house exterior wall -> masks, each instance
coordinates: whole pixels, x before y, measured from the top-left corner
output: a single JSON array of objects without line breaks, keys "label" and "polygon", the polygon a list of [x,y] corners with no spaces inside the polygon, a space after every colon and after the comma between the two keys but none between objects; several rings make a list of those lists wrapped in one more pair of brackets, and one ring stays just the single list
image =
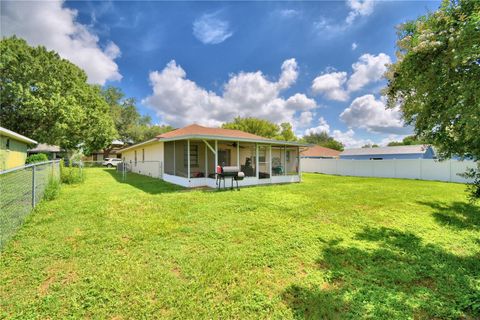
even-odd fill
[{"label": "house exterior wall", "polygon": [[[187,187],[199,187],[204,186],[215,187],[215,155],[206,145],[204,141],[196,140],[190,140],[190,148],[197,145],[198,155],[198,165],[190,167],[190,179],[188,175],[188,168],[186,164],[186,151],[189,143],[186,139],[166,142],[154,142],[150,144],[136,147],[122,152],[122,159],[128,165],[132,172],[149,176],[161,178],[165,181]],[[242,170],[248,168],[253,172],[251,176],[247,176],[243,181],[239,181],[239,186],[245,186],[276,183],[300,182],[298,155],[298,147],[285,147],[289,155],[286,161],[286,171],[283,175],[271,176],[261,179],[257,178],[255,167],[255,152],[256,144],[240,142],[239,147],[232,142],[218,141],[218,150],[229,150],[230,157],[228,165],[233,166],[240,165]],[[269,155],[270,145],[260,144],[268,150],[266,159],[269,166],[272,160]],[[208,141],[211,147],[215,149],[215,141]],[[251,166],[245,166],[249,157]],[[142,159],[142,149],[145,153],[145,160]],[[227,186],[231,183],[231,179],[226,179]],[[158,170],[160,162],[163,170]],[[190,161],[192,164],[193,158],[191,153]],[[135,162],[135,151],[138,153]]]},{"label": "house exterior wall", "polygon": [[[16,140],[10,137],[4,136],[0,136],[0,171],[6,170],[24,165],[27,157],[28,144],[24,142]],[[10,145],[7,149],[7,142]]]},{"label": "house exterior wall", "polygon": [[[122,153],[122,160],[129,165],[130,170],[136,173],[158,178],[161,178],[163,173],[164,146],[164,142],[157,142],[147,145],[141,145],[135,148],[130,149]],[[135,162],[135,152],[137,153],[137,157]]]}]

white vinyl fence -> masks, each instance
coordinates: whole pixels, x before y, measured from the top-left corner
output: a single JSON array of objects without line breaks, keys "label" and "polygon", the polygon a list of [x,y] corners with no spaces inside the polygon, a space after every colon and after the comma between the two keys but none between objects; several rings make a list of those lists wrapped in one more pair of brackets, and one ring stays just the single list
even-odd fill
[{"label": "white vinyl fence", "polygon": [[467,168],[476,168],[476,163],[473,161],[448,160],[442,161],[427,159],[412,159],[390,160],[361,160],[319,159],[301,158],[301,165],[302,172],[321,173],[348,176],[381,177],[444,181],[465,183],[470,181],[458,175],[467,171]]}]

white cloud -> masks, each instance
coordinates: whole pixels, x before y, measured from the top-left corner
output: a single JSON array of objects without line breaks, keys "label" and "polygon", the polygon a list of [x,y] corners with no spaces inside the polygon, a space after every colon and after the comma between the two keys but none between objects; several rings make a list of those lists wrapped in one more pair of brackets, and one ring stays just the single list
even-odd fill
[{"label": "white cloud", "polygon": [[344,144],[345,148],[359,148],[367,144],[374,144],[374,143],[371,139],[357,138],[356,138],[354,130],[350,129],[344,132],[343,132],[339,130],[334,130],[332,133],[332,137],[336,140],[341,142]]},{"label": "white cloud", "polygon": [[305,135],[311,134],[315,134],[323,132],[326,132],[336,140],[342,142],[346,148],[353,148],[360,147],[368,143],[372,144],[374,143],[371,139],[357,138],[354,129],[349,129],[344,132],[340,130],[336,130],[330,131],[330,126],[326,120],[322,116],[318,120],[318,126],[307,129],[304,131]]},{"label": "white cloud", "polygon": [[283,9],[278,11],[279,15],[284,18],[291,18],[299,15],[301,13],[297,10],[293,9]]},{"label": "white cloud", "polygon": [[371,14],[373,12],[374,2],[373,0],[347,0],[347,5],[350,9],[349,13],[346,19],[346,23],[349,25],[353,23],[358,16],[367,16]]},{"label": "white cloud", "polygon": [[349,107],[344,110],[340,115],[340,119],[346,123],[349,127],[366,129],[371,132],[397,134],[406,133],[411,129],[405,126],[401,118],[401,114],[398,108],[392,109],[385,109],[385,102],[383,99],[377,100],[372,94],[367,94],[353,100]]},{"label": "white cloud", "polygon": [[[193,123],[208,125],[218,125],[225,121],[229,121],[236,116],[252,116],[266,119],[276,122],[288,121],[293,124],[300,123],[302,112],[309,111],[317,107],[316,102],[303,94],[295,94],[286,99],[280,96],[281,91],[288,88],[296,81],[298,75],[297,64],[293,58],[283,62],[278,82],[270,81],[260,71],[252,72],[241,72],[232,76],[223,87],[223,93],[220,95],[202,88],[187,78],[186,73],[175,61],[171,61],[162,71],[155,71],[150,73],[150,82],[154,92],[142,101],[156,111],[158,116],[166,123],[176,126],[181,126]],[[308,116],[304,113],[303,122]]]},{"label": "white cloud", "polygon": [[359,90],[360,89],[369,83],[379,81],[383,76],[387,69],[387,65],[391,63],[391,60],[389,56],[383,53],[381,53],[376,56],[369,54],[364,54],[360,57],[358,62],[357,62],[352,65],[353,73],[350,77],[347,84],[348,90],[350,92]]},{"label": "white cloud", "polygon": [[318,120],[318,126],[305,130],[305,134],[307,135],[311,134],[315,134],[323,132],[325,132],[329,133],[330,131],[330,127],[326,120],[322,117],[321,116]]},{"label": "white cloud", "polygon": [[309,98],[304,94],[297,93],[286,100],[286,104],[289,109],[296,110],[296,111],[309,110],[313,109],[317,107],[316,101],[310,98]]},{"label": "white cloud", "polygon": [[313,119],[314,114],[310,111],[303,111],[305,112],[301,112],[301,113],[298,120],[297,126],[300,127],[304,127],[310,125]]},{"label": "white cloud", "polygon": [[351,46],[351,47],[353,51],[356,50],[358,46],[357,43],[353,42]]},{"label": "white cloud", "polygon": [[32,46],[44,45],[47,49],[57,51],[61,57],[69,60],[84,70],[88,76],[88,82],[102,84],[109,80],[119,80],[123,77],[119,73],[118,65],[113,61],[120,56],[120,49],[111,41],[104,50],[100,47],[99,38],[84,25],[77,22],[77,11],[63,7],[63,1],[57,0],[56,1],[34,2],[11,1],[2,2],[1,23],[1,36],[8,36],[15,35],[24,39]]},{"label": "white cloud", "polygon": [[314,79],[311,86],[312,90],[315,94],[323,93],[326,97],[332,100],[345,101],[348,99],[348,92],[344,89],[344,85],[347,80],[347,72],[331,72],[319,76]]},{"label": "white cloud", "polygon": [[344,101],[348,100],[350,93],[361,89],[371,83],[381,80],[387,69],[387,64],[391,63],[390,57],[383,53],[378,54],[378,55],[364,54],[352,65],[353,73],[348,77],[346,72],[330,72],[320,75],[313,80],[311,88],[315,94],[322,94],[331,100]]},{"label": "white cloud", "polygon": [[228,21],[224,20],[219,17],[220,12],[215,12],[208,14],[204,14],[195,20],[193,24],[193,33],[196,38],[205,44],[218,44],[224,41],[233,35],[233,31],[230,31],[230,26]]}]

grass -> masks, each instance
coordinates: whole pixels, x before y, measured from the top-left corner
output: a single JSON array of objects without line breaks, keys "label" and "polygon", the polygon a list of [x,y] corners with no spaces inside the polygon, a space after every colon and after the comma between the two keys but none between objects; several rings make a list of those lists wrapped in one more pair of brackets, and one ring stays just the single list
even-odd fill
[{"label": "grass", "polygon": [[42,318],[92,318],[96,319],[165,318],[199,319],[203,318],[352,319],[366,318],[389,319],[472,319],[480,317],[480,208],[466,203],[463,185],[435,182],[351,177],[305,174],[303,183],[246,188],[236,191],[187,190],[150,178],[131,174],[125,183],[118,180],[114,169],[86,169],[87,179],[84,184],[63,186],[59,198],[39,205],[0,255],[0,317],[19,319]]}]

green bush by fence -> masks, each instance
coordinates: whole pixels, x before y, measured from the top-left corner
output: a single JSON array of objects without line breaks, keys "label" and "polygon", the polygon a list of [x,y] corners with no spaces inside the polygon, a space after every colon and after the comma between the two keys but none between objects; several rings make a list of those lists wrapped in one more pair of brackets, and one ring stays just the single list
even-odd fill
[{"label": "green bush by fence", "polygon": [[69,184],[73,184],[82,183],[85,181],[85,176],[83,170],[81,166],[74,166],[72,165],[72,161],[69,162],[69,166],[65,166],[63,160],[61,160],[60,163],[60,171],[61,183]]},{"label": "green bush by fence", "polygon": [[42,153],[37,153],[39,154],[34,154],[27,157],[25,162],[26,164],[30,164],[39,162],[43,162],[48,161],[48,159],[47,155]]}]

